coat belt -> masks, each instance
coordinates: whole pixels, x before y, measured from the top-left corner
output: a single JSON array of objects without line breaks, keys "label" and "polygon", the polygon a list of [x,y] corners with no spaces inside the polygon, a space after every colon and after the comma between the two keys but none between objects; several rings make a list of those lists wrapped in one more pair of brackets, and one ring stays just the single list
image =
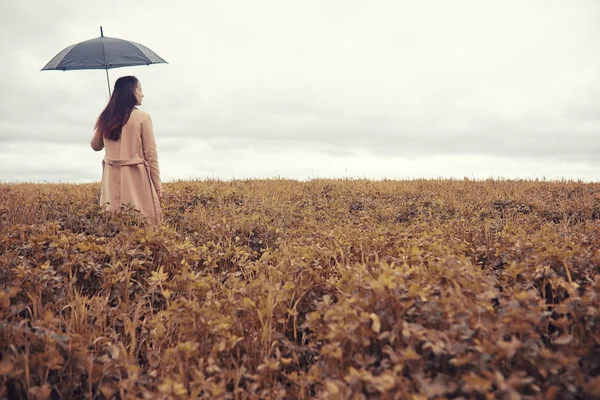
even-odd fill
[{"label": "coat belt", "polygon": [[148,165],[147,161],[139,157],[130,158],[124,159],[112,159],[105,157],[103,161],[107,164],[111,166],[119,167],[120,166],[126,166],[142,164]]}]

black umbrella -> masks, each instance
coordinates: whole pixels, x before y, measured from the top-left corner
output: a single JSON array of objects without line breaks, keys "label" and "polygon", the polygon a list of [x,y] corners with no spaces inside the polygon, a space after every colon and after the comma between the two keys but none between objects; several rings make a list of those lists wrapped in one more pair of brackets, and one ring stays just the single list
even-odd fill
[{"label": "black umbrella", "polygon": [[108,69],[131,66],[142,65],[148,65],[158,63],[168,63],[151,50],[141,44],[126,40],[108,37],[104,37],[102,28],[100,26],[101,36],[97,38],[85,41],[69,46],[56,55],[42,70],[63,70],[104,69],[106,72],[109,94],[111,95],[109,76]]}]

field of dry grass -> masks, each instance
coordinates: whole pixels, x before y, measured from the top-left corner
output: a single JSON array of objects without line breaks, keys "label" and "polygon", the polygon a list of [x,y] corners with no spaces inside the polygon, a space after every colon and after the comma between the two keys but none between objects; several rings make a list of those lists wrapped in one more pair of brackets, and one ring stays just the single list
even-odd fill
[{"label": "field of dry grass", "polygon": [[98,208],[99,185],[0,185],[0,398],[149,398],[332,398],[434,399],[453,398],[498,399],[579,399],[600,397],[600,184],[569,182],[434,180],[396,181],[338,180],[254,180],[246,181],[180,181],[166,184],[163,205],[166,224],[149,230],[135,210],[112,215]]}]

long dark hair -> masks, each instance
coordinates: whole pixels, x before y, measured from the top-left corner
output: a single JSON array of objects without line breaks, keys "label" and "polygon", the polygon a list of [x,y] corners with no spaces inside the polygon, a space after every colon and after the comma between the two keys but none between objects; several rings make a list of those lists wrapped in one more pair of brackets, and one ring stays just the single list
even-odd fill
[{"label": "long dark hair", "polygon": [[137,104],[137,100],[135,96],[135,90],[139,80],[133,76],[125,76],[118,79],[115,83],[114,90],[110,99],[107,105],[100,115],[95,125],[95,129],[99,130],[104,138],[117,141],[121,136],[121,130],[129,118],[134,108]]}]

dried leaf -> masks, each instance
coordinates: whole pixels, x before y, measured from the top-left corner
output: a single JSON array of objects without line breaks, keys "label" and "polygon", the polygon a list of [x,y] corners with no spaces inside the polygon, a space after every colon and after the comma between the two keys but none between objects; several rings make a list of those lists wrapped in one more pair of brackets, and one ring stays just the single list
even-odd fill
[{"label": "dried leaf", "polygon": [[372,313],[371,312],[370,317],[373,322],[372,326],[372,330],[377,333],[379,333],[381,329],[381,321],[378,315],[374,313]]},{"label": "dried leaf", "polygon": [[51,389],[50,384],[46,383],[41,386],[34,386],[30,388],[29,389],[29,393],[34,396],[35,399],[40,400],[45,400],[49,398],[50,398],[51,393]]},{"label": "dried leaf", "polygon": [[566,345],[572,342],[573,340],[573,336],[565,333],[553,340],[552,343],[556,344],[557,345]]}]

